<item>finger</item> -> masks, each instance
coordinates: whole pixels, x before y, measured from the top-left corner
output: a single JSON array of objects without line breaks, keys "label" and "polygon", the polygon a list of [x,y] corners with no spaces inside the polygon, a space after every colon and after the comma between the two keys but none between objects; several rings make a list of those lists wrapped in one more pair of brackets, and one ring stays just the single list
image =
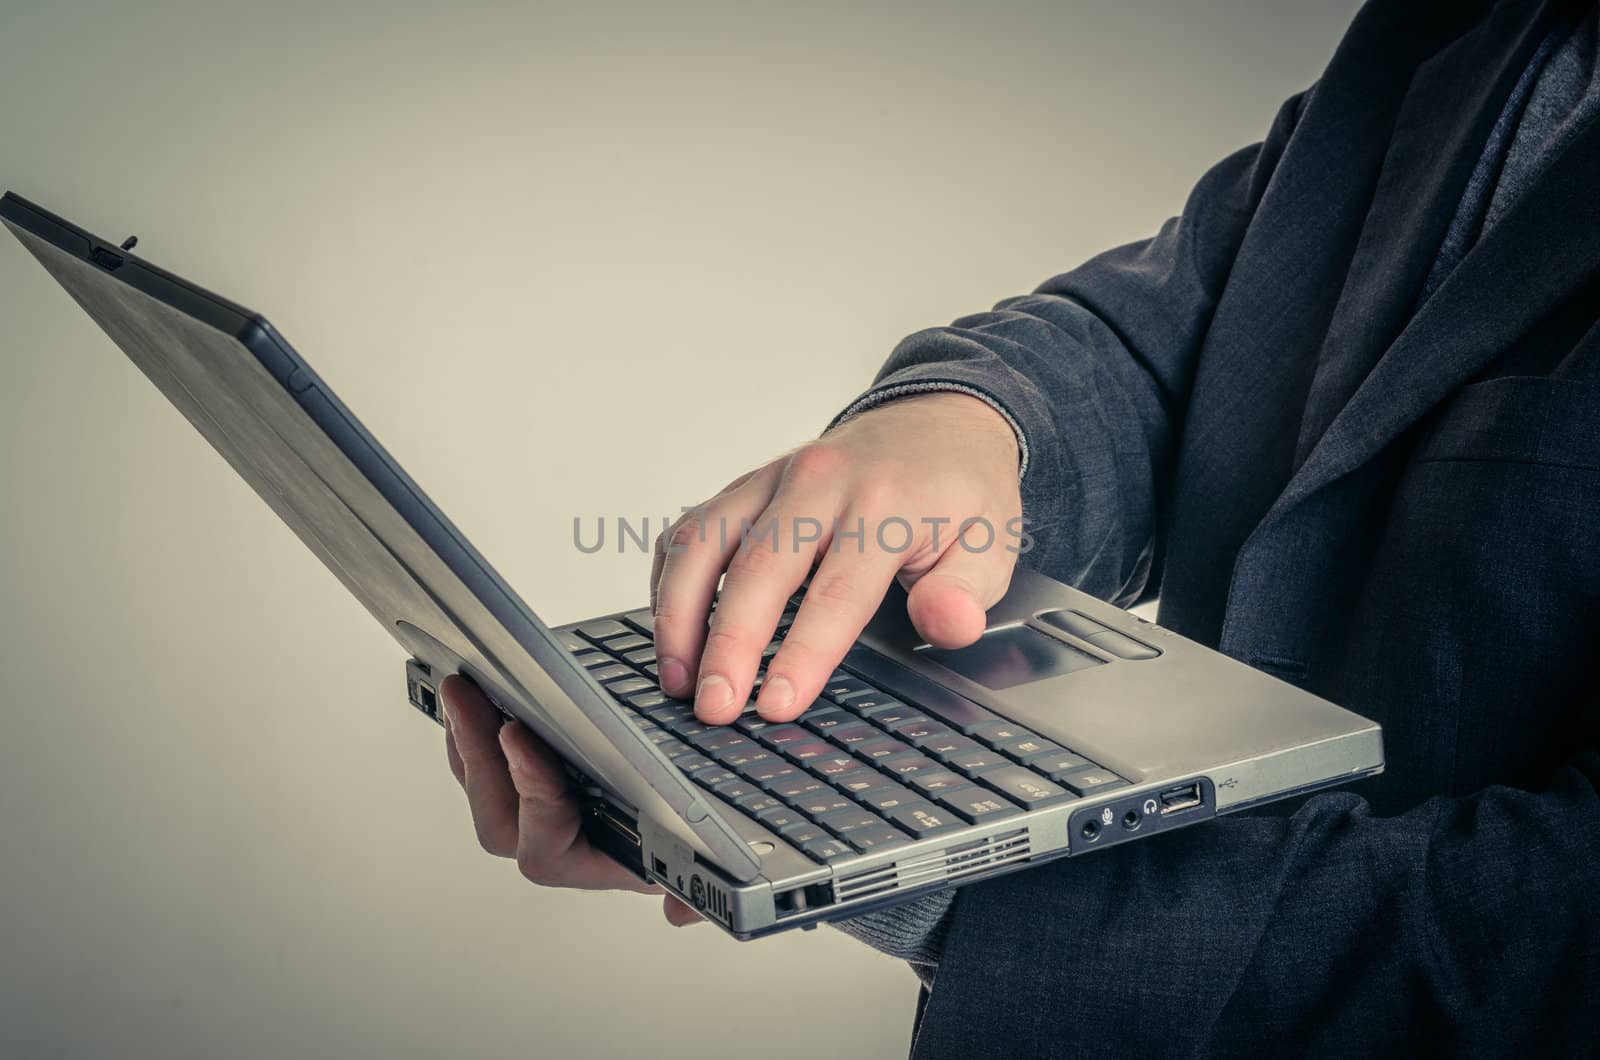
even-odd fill
[{"label": "finger", "polygon": [[678,521],[667,536],[653,609],[659,683],[667,694],[686,698],[693,691],[693,677],[707,636],[706,620],[723,571],[739,543],[741,521],[755,518],[768,504],[782,468],[770,464],[731,492],[712,500],[700,512],[690,513]]},{"label": "finger", "polygon": [[463,769],[463,784],[480,844],[488,853],[510,858],[516,851],[516,794],[511,782],[498,737],[502,719],[479,688],[457,675],[451,675],[439,686],[446,716]]},{"label": "finger", "polygon": [[700,661],[695,699],[696,715],[707,724],[725,724],[735,719],[747,704],[763,651],[771,641],[788,600],[809,574],[824,532],[822,519],[827,518],[829,531],[838,507],[836,476],[824,475],[809,449],[793,457],[772,503],[756,518],[750,533],[729,562]]},{"label": "finger", "polygon": [[450,769],[458,784],[465,785],[465,769],[464,764],[456,747],[450,724],[447,720],[444,726],[446,751]]},{"label": "finger", "polygon": [[986,611],[1005,595],[1015,563],[1015,556],[992,537],[984,548],[985,534],[979,529],[962,536],[945,551],[933,568],[916,580],[908,593],[907,611],[917,631],[929,644],[947,649],[967,646],[977,640],[986,627]]},{"label": "finger", "polygon": [[512,723],[501,729],[500,741],[518,799],[516,857],[519,869],[530,881],[547,886],[586,889],[619,889],[658,894],[659,889],[638,879],[618,863],[591,846],[581,830],[580,805],[558,756],[521,724]]},{"label": "finger", "polygon": [[[652,567],[650,575],[650,606],[653,615],[657,604],[660,580],[668,553],[668,544],[671,527],[665,529],[655,538],[652,554]],[[712,502],[736,490],[766,468],[757,468],[740,475],[723,487],[703,508],[708,507]]]},{"label": "finger", "polygon": [[703,922],[703,918],[692,908],[673,896],[667,894],[663,901],[663,911],[668,922],[677,928]]},{"label": "finger", "polygon": [[[800,715],[813,701],[875,613],[903,560],[903,556],[880,549],[834,548],[829,551],[813,576],[793,623],[769,665],[757,703],[760,714],[770,721],[788,721]],[[854,516],[848,516],[844,523],[854,525]]]}]

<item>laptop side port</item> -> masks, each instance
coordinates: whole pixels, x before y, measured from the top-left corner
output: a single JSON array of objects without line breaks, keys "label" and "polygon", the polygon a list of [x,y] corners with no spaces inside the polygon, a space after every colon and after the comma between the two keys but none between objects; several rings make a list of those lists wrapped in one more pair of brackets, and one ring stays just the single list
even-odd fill
[{"label": "laptop side port", "polygon": [[1190,783],[1167,789],[1159,793],[1160,814],[1164,816],[1180,813],[1201,806],[1203,802],[1203,793],[1199,781]]},{"label": "laptop side port", "polygon": [[417,709],[435,721],[440,721],[440,707],[436,687],[431,683],[432,671],[429,665],[413,658],[408,661],[406,668],[407,674],[408,699]]}]

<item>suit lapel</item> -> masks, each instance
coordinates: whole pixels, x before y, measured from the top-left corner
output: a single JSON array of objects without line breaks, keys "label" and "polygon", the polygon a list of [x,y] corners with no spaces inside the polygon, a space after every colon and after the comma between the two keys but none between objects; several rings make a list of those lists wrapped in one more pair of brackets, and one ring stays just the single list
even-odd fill
[{"label": "suit lapel", "polygon": [[1292,464],[1298,468],[1407,323],[1475,165],[1504,105],[1550,24],[1548,8],[1530,18],[1530,5],[1509,3],[1418,68],[1403,100],[1353,258],[1321,346],[1316,371],[1307,393]]},{"label": "suit lapel", "polygon": [[[1575,137],[1541,177],[1478,242],[1400,332],[1321,435],[1266,518],[1264,526],[1313,493],[1368,462],[1446,396],[1487,365],[1600,267],[1600,196],[1595,195],[1595,174],[1600,163],[1600,123],[1592,122]],[[1396,292],[1377,299],[1378,319],[1366,329],[1365,340],[1378,342],[1399,306],[1417,293],[1439,239],[1433,238],[1419,249],[1415,241],[1428,234],[1415,227],[1390,234],[1393,257],[1371,259],[1367,269],[1397,268],[1404,271]],[[1410,180],[1396,180],[1388,194],[1424,194],[1445,184],[1455,167],[1443,164]],[[1435,94],[1449,89],[1447,77],[1456,62],[1445,62],[1419,85],[1437,122],[1451,110]],[[1514,51],[1525,61],[1546,23],[1540,24]],[[1401,204],[1392,203],[1374,215],[1381,220]],[[1340,307],[1346,314],[1359,312],[1359,300]],[[1438,223],[1431,210],[1423,226]],[[1491,97],[1503,101],[1510,88]]]}]

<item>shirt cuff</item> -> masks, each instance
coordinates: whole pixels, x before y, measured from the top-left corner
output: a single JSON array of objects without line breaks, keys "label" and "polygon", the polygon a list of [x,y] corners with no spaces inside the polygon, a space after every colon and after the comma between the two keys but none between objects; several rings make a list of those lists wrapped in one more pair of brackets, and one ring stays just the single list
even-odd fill
[{"label": "shirt cuff", "polygon": [[996,399],[977,388],[960,382],[944,380],[928,380],[893,384],[869,391],[855,401],[829,423],[824,433],[881,404],[907,395],[936,392],[957,392],[979,399],[1002,416],[1015,434],[1019,450],[1019,480],[1026,474],[1031,456],[1028,439],[1017,419]]},{"label": "shirt cuff", "polygon": [[915,966],[936,967],[942,955],[955,894],[954,890],[942,890],[915,900],[833,923],[843,933],[887,955],[910,962]]}]

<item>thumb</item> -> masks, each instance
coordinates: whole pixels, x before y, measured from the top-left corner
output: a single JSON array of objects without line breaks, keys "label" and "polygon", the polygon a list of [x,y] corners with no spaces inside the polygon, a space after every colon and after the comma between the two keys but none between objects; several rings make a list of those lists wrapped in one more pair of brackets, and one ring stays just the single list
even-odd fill
[{"label": "thumb", "polygon": [[910,586],[907,603],[908,614],[921,637],[935,647],[950,649],[964,647],[976,641],[986,627],[986,611],[1005,595],[1015,563],[1015,556],[991,536],[985,548],[982,531],[980,527],[949,546],[933,566]]}]

